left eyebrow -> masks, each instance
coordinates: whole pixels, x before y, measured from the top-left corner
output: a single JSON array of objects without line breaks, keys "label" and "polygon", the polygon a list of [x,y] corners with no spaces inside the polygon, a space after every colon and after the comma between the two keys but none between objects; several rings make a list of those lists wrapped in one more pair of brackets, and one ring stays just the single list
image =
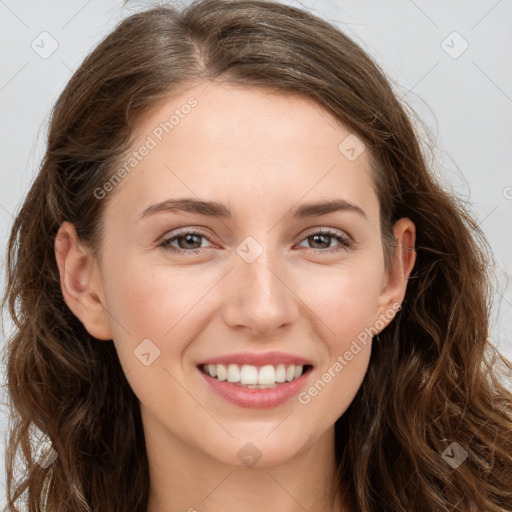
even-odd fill
[{"label": "left eyebrow", "polygon": [[308,203],[303,204],[289,214],[293,218],[303,218],[311,216],[319,216],[339,211],[352,211],[361,215],[367,219],[367,215],[362,208],[343,199],[333,199],[328,201]]},{"label": "left eyebrow", "polygon": [[[150,206],[140,215],[139,220],[151,215],[161,212],[165,212],[176,213],[180,211],[213,217],[230,219],[234,216],[227,205],[213,201],[204,201],[191,198],[183,198],[181,199],[170,199]],[[367,215],[360,207],[349,202],[343,199],[333,199],[327,201],[307,203],[301,205],[287,214],[287,217],[296,218],[304,218],[312,216],[320,216],[339,211],[352,211],[358,213],[367,219]]]}]

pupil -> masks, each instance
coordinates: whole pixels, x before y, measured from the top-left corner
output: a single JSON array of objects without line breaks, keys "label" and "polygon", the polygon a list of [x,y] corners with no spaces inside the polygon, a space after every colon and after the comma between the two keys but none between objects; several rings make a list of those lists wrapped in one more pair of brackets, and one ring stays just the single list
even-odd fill
[{"label": "pupil", "polygon": [[187,244],[194,244],[194,238],[198,238],[198,235],[192,234],[190,234],[180,238],[185,240],[185,247],[181,246],[184,244],[180,244],[181,248],[186,248],[190,249]]},{"label": "pupil", "polygon": [[[313,243],[317,243],[318,241],[318,239],[330,239],[330,236],[328,235],[316,234],[312,236],[313,240]],[[327,247],[331,244],[327,243],[326,247]],[[325,247],[325,242],[324,245]],[[320,243],[321,245],[321,242]]]}]

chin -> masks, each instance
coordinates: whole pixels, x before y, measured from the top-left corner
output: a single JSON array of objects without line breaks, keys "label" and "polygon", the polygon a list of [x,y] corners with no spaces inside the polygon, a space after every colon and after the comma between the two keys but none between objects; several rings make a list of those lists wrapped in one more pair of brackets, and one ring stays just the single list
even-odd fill
[{"label": "chin", "polygon": [[[306,449],[305,440],[300,440],[294,437],[287,436],[285,432],[280,434],[272,433],[268,436],[267,432],[271,432],[273,429],[265,429],[265,434],[260,432],[255,435],[241,435],[227,441],[224,445],[222,450],[217,449],[213,452],[207,449],[207,453],[216,460],[224,464],[240,467],[254,468],[261,469],[274,467],[287,463]],[[216,444],[216,449],[220,446]]]}]

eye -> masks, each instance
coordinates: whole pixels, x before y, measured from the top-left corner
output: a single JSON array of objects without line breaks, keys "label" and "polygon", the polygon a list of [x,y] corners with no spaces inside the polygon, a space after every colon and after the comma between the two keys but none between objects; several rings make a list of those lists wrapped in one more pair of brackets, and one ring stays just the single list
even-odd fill
[{"label": "eye", "polygon": [[[200,232],[196,231],[182,231],[162,241],[159,246],[170,252],[180,254],[200,254],[205,247],[201,247],[202,239],[209,240],[207,236]],[[322,229],[311,233],[303,240],[315,245],[319,245],[322,247],[311,247],[312,251],[323,253],[330,253],[342,250],[347,250],[352,247],[352,243],[348,237],[337,231],[329,229]],[[338,246],[332,247],[330,243],[334,240],[338,242]],[[172,245],[176,241],[179,247]]]},{"label": "eye", "polygon": [[[202,238],[209,240],[204,234],[194,231],[183,231],[183,232],[176,234],[170,238],[164,240],[159,246],[171,252],[182,254],[187,253],[195,254],[200,253],[201,241]],[[171,245],[173,241],[178,241],[178,247]],[[198,242],[200,246],[197,246]]]},{"label": "eye", "polygon": [[[352,243],[348,237],[337,231],[329,229],[321,229],[309,234],[304,240],[314,245],[319,245],[322,247],[311,247],[315,252],[330,253],[342,250],[347,250],[352,247]],[[340,244],[332,248],[330,243],[334,240]]]}]

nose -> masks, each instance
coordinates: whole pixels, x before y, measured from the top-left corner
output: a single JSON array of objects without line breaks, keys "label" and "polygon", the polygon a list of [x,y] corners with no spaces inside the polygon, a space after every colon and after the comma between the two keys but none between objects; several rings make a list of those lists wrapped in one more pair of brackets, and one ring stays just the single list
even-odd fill
[{"label": "nose", "polygon": [[223,291],[225,298],[223,313],[224,320],[230,327],[241,331],[245,331],[253,336],[267,339],[298,319],[299,313],[298,299],[293,292],[293,282],[283,264],[279,262],[277,256],[270,256],[265,247],[262,253],[250,264],[236,254],[233,270],[228,274],[228,278]]}]

